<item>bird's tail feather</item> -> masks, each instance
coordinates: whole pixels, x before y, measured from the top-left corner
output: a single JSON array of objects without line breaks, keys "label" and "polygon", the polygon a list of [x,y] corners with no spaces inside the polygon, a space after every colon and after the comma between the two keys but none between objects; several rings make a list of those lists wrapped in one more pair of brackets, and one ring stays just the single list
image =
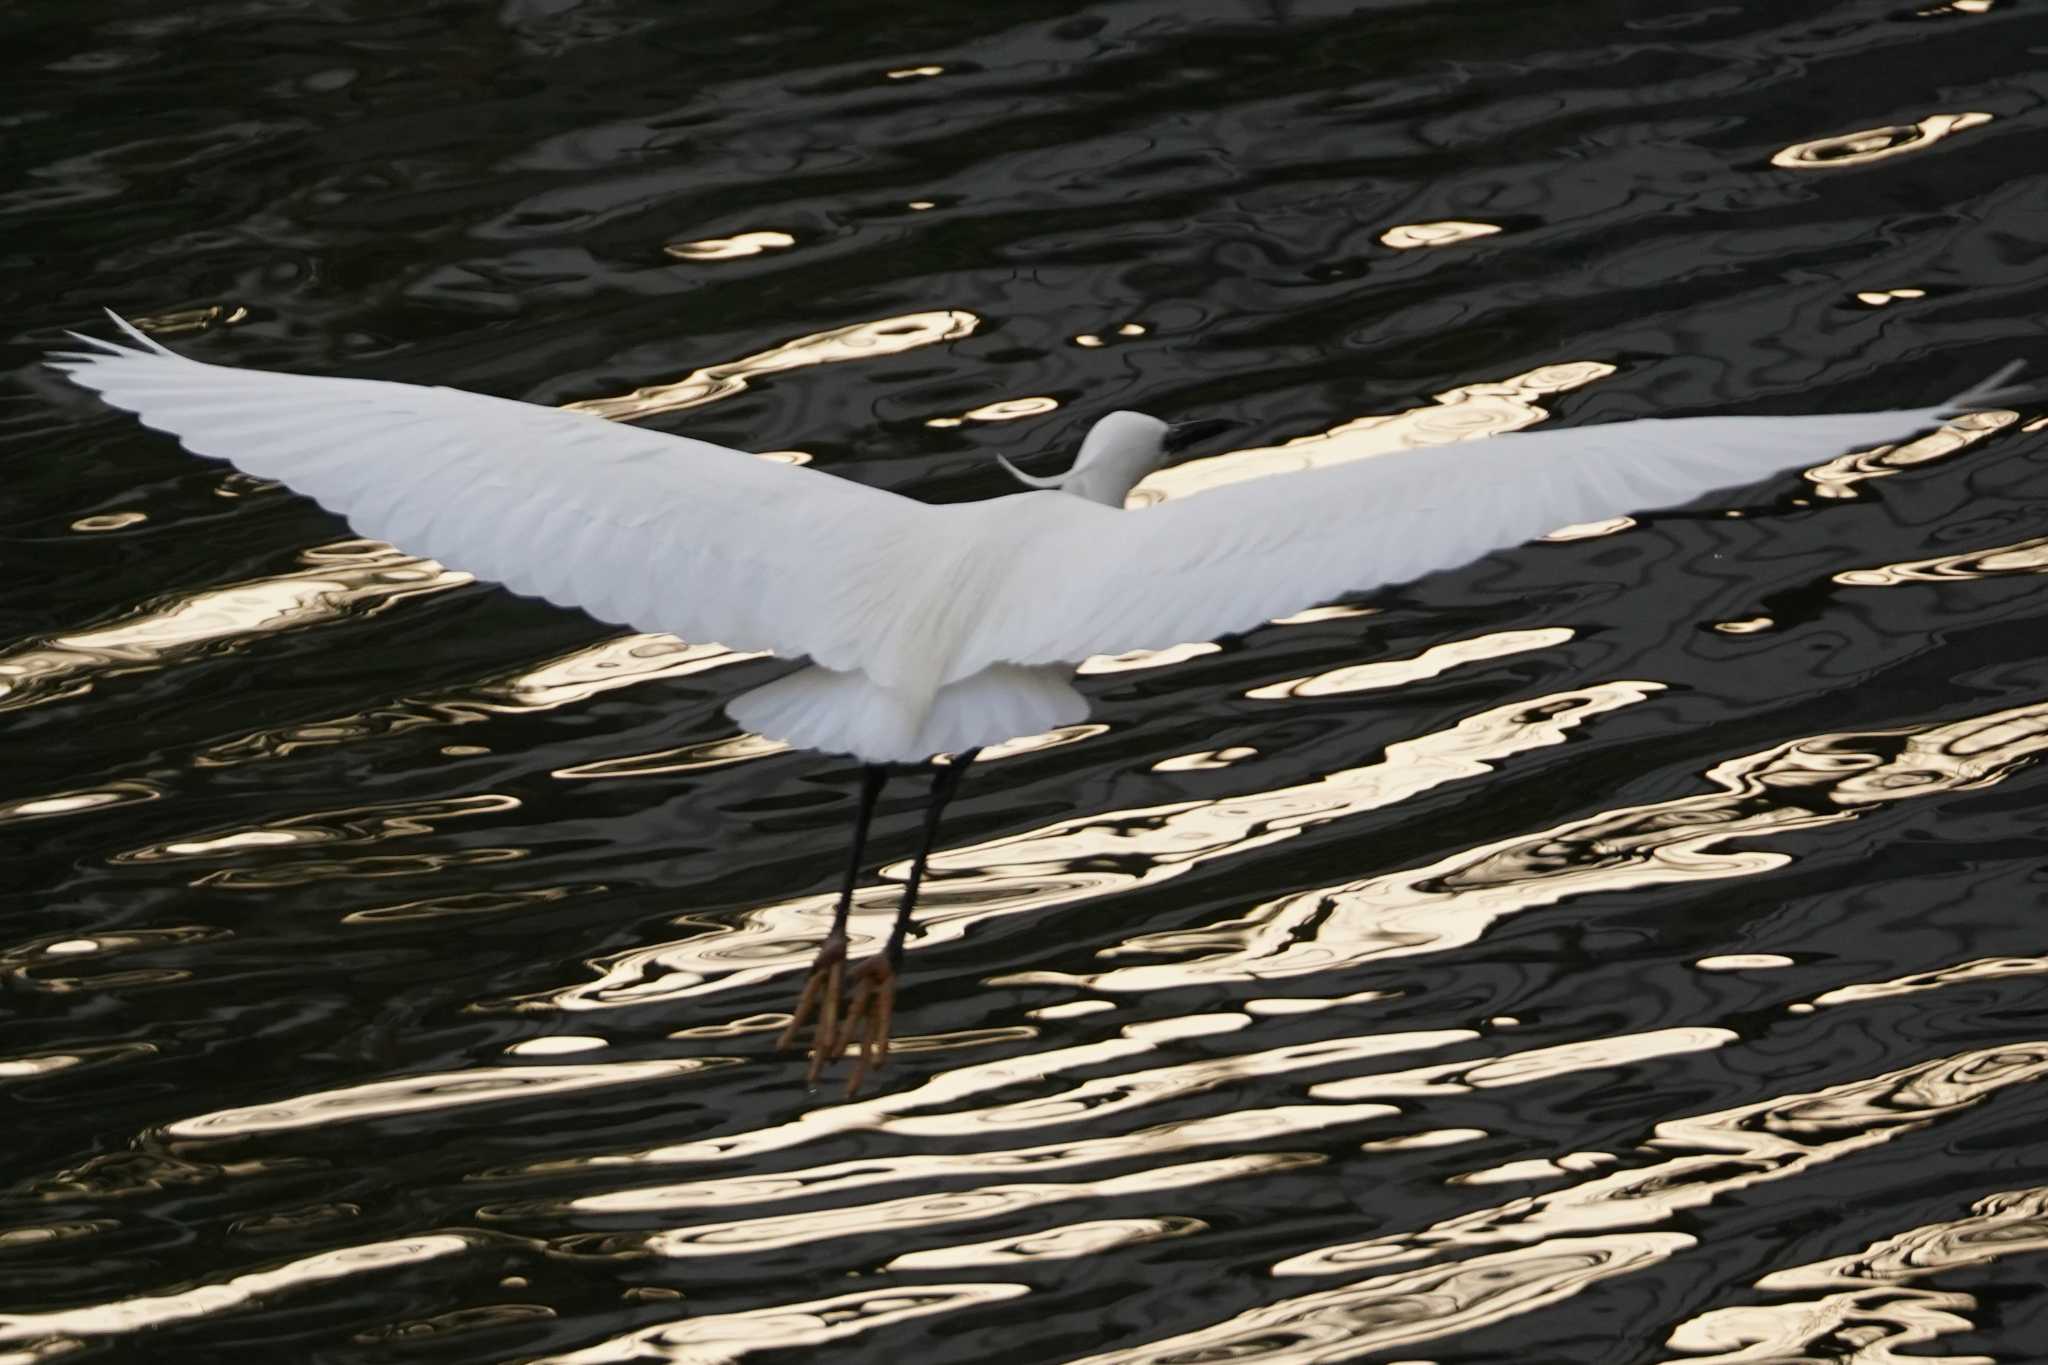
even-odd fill
[{"label": "bird's tail feather", "polygon": [[933,754],[981,747],[1084,719],[1088,702],[1071,686],[1069,667],[996,665],[943,687],[927,698],[882,686],[862,674],[810,666],[736,697],[726,705],[731,718],[757,734],[824,751],[849,753],[869,762],[918,762]]}]

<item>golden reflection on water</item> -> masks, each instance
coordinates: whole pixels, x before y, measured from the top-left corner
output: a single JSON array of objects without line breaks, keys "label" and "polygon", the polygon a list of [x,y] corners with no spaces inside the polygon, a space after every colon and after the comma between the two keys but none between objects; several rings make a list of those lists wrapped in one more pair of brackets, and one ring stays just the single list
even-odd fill
[{"label": "golden reflection on water", "polygon": [[988,1177],[1009,1171],[1032,1173],[1110,1161],[1182,1152],[1206,1145],[1240,1145],[1292,1137],[1393,1116],[1400,1111],[1383,1104],[1303,1105],[1233,1111],[1163,1124],[1109,1137],[1066,1140],[1034,1147],[967,1153],[939,1152],[863,1158],[764,1175],[724,1177],[592,1195],[569,1201],[565,1207],[576,1212],[631,1213],[731,1206],[847,1193],[882,1184]]},{"label": "golden reflection on water", "polygon": [[240,305],[216,304],[186,309],[133,316],[129,320],[137,327],[153,335],[163,335],[208,330],[215,326],[234,326],[248,317],[247,307]]},{"label": "golden reflection on water", "polygon": [[1159,760],[1150,766],[1153,772],[1199,771],[1221,769],[1257,756],[1258,750],[1247,746],[1230,746],[1222,749],[1198,751]]},{"label": "golden reflection on water", "polygon": [[1274,618],[1269,624],[1286,626],[1312,624],[1336,620],[1355,619],[1381,614],[1381,608],[1352,605],[1337,604],[1309,609],[1287,616]]},{"label": "golden reflection on water", "polygon": [[1415,1150],[1457,1145],[1483,1139],[1489,1135],[1486,1130],[1473,1128],[1446,1128],[1398,1135],[1361,1144],[1360,1151],[1392,1151]]},{"label": "golden reflection on water", "polygon": [[601,1087],[676,1077],[736,1063],[733,1058],[700,1057],[582,1065],[481,1067],[457,1071],[403,1077],[292,1097],[268,1104],[220,1110],[172,1122],[162,1129],[172,1139],[218,1140],[424,1111],[437,1111],[477,1104],[566,1094]]},{"label": "golden reflection on water", "polygon": [[[787,1121],[764,1128],[677,1143],[644,1150],[532,1163],[517,1174],[547,1174],[590,1169],[740,1160],[829,1140],[837,1134],[878,1130],[894,1116],[959,1101],[1070,1071],[1151,1052],[1151,1045],[1120,1037],[1061,1048],[1048,1048],[990,1061],[971,1062],[939,1072],[908,1090],[879,1093],[848,1102],[821,1104]],[[769,1028],[779,1028],[787,1018],[773,1015]]]},{"label": "golden reflection on water", "polygon": [[1953,985],[2015,977],[2048,974],[2048,957],[2004,957],[1979,959],[1879,982],[1859,983],[1832,989],[1813,998],[1812,1006],[1828,1007],[1917,994]]},{"label": "golden reflection on water", "polygon": [[1580,895],[1750,875],[1794,862],[1790,852],[1720,850],[1732,838],[1819,828],[1851,820],[1891,802],[1996,784],[2048,747],[2048,702],[2032,704],[1937,725],[1811,736],[1722,762],[1704,774],[1716,792],[1620,808],[1449,855],[1427,866],[1298,893],[1259,904],[1241,918],[1204,928],[1138,935],[1098,955],[1198,953],[1192,960],[1079,974],[1028,973],[1008,981],[1052,981],[1102,992],[1144,992],[1211,980],[1269,979],[1350,967],[1375,959],[1444,951],[1474,943],[1502,917]]},{"label": "golden reflection on water", "polygon": [[[141,1059],[155,1055],[159,1049],[155,1044],[135,1042],[74,1047],[47,1053],[0,1057],[0,1082],[30,1079],[79,1068]],[[0,1231],[0,1245],[5,1245],[8,1234]]]},{"label": "golden reflection on water", "polygon": [[1157,1166],[1091,1182],[1035,1182],[920,1194],[838,1208],[698,1225],[649,1235],[642,1244],[650,1254],[671,1258],[703,1258],[756,1253],[845,1237],[915,1230],[1012,1215],[1049,1204],[1106,1199],[1190,1188],[1222,1181],[1283,1172],[1320,1164],[1327,1158],[1314,1153],[1268,1152],[1220,1157],[1177,1165]]},{"label": "golden reflection on water", "polygon": [[531,714],[581,702],[622,686],[657,678],[666,679],[689,676],[763,657],[762,653],[733,651],[717,644],[690,644],[664,634],[634,634],[614,637],[558,657],[476,685],[472,694],[480,705],[509,714]]},{"label": "golden reflection on water", "polygon": [[1924,149],[1955,133],[1990,122],[1994,116],[1981,111],[1956,114],[1933,114],[1913,124],[1886,126],[1812,140],[1788,146],[1771,157],[1772,165],[1793,169],[1818,169],[1862,165]]},{"label": "golden reflection on water", "polygon": [[1355,1077],[1313,1085],[1308,1092],[1317,1099],[1378,1099],[1449,1094],[1548,1080],[1583,1071],[1612,1068],[1666,1057],[1712,1050],[1739,1041],[1739,1035],[1722,1028],[1702,1026],[1675,1026],[1633,1034],[1588,1039],[1503,1054],[1495,1057],[1431,1065],[1401,1072]]},{"label": "golden reflection on water", "polygon": [[515,861],[528,857],[531,851],[522,847],[478,847],[445,852],[368,855],[343,859],[309,859],[267,864],[230,866],[192,879],[191,887],[243,891],[280,889],[330,881],[418,878],[435,875],[448,869]]},{"label": "golden reflection on water", "polygon": [[925,426],[933,428],[948,428],[960,426],[970,421],[988,423],[1011,421],[1045,414],[1056,410],[1060,405],[1057,399],[1047,396],[1028,396],[998,401],[969,410],[956,417],[946,416],[927,419]]},{"label": "golden reflection on water", "polygon": [[630,420],[699,406],[742,392],[759,376],[816,365],[886,356],[971,335],[981,319],[963,310],[936,310],[874,320],[803,336],[755,355],[704,367],[674,382],[641,387],[623,395],[585,400],[564,405],[567,409],[619,420]]},{"label": "golden reflection on water", "polygon": [[678,1322],[639,1329],[587,1348],[532,1361],[530,1365],[612,1365],[616,1362],[667,1361],[682,1365],[733,1365],[758,1351],[821,1346],[916,1318],[986,1306],[1030,1293],[1027,1286],[1009,1283],[896,1285],[853,1291],[833,1297],[726,1314],[693,1315]]},{"label": "golden reflection on water", "polygon": [[[1053,1076],[1144,1056],[1156,1050],[1151,1042],[1122,1036],[957,1066],[932,1075],[910,1089],[815,1107],[777,1125],[637,1151],[533,1164],[519,1173],[553,1173],[610,1167],[728,1162],[829,1141],[837,1134],[880,1131],[911,1136],[989,1134],[1061,1123],[1066,1108],[1080,1107],[1092,1115],[1200,1093],[1264,1069],[1285,1070],[1469,1041],[1477,1036],[1467,1029],[1346,1039],[1272,1050],[1251,1059],[1224,1059],[1221,1066],[1198,1063],[1123,1075],[1124,1086],[1084,1081],[1062,1096],[943,1114],[922,1113],[1015,1086],[1040,1083]],[[1267,1123],[1315,1124],[1312,1116],[1282,1109],[1227,1115],[1215,1120],[1198,1120],[1189,1132],[1237,1141]],[[1041,1150],[1044,1154],[1069,1150],[1077,1144],[1060,1142]],[[930,1158],[916,1158],[904,1171],[920,1173]],[[976,1162],[997,1159],[1000,1153],[973,1157]],[[869,1169],[865,1161],[847,1169],[852,1173]],[[630,1199],[643,1192],[625,1191],[618,1197]]]},{"label": "golden reflection on water", "polygon": [[1911,441],[1867,451],[1848,453],[1806,471],[1805,475],[1819,496],[1839,498],[1854,497],[1856,485],[1867,480],[1888,476],[1910,467],[1946,458],[2019,420],[2019,414],[2009,410],[1983,410],[1948,420],[1941,428]]},{"label": "golden reflection on water", "polygon": [[161,788],[150,782],[139,780],[123,780],[106,783],[102,786],[51,793],[42,796],[0,801],[0,825],[83,813],[162,799],[164,794]]},{"label": "golden reflection on water", "polygon": [[429,1235],[320,1252],[268,1270],[253,1272],[175,1292],[45,1313],[0,1314],[0,1342],[46,1337],[87,1337],[123,1335],[255,1305],[264,1299],[310,1285],[454,1255],[469,1249],[469,1239],[454,1235]]},{"label": "golden reflection on water", "polygon": [[[1678,1325],[1666,1343],[1675,1350],[1718,1353],[1701,1359],[1698,1365],[1733,1365],[1742,1361],[1838,1358],[1837,1352],[1852,1350],[1856,1360],[1908,1362],[1936,1357],[1895,1354],[1898,1347],[1930,1343],[1946,1333],[1973,1330],[1977,1325],[1964,1315],[1979,1306],[1972,1294],[1903,1287],[1925,1276],[1986,1264],[2004,1256],[2048,1252],[2048,1186],[2000,1192],[1975,1201],[1968,1217],[1914,1228],[1876,1242],[1860,1252],[1766,1274],[1754,1283],[1759,1292],[1807,1294],[1794,1302],[1709,1310]],[[1941,1360],[1990,1362],[1990,1358],[1943,1355]]]},{"label": "golden reflection on water", "polygon": [[1027,1011],[1027,1017],[1049,1021],[1083,1016],[1117,1009],[1115,1002],[1103,1000],[1088,1000],[1084,999],[1050,1005]]},{"label": "golden reflection on water", "polygon": [[586,1035],[544,1035],[515,1042],[504,1049],[507,1054],[521,1056],[550,1056],[571,1054],[602,1049],[610,1045],[607,1039]]},{"label": "golden reflection on water", "polygon": [[463,915],[505,915],[511,911],[522,911],[574,896],[584,896],[607,889],[602,882],[587,882],[581,886],[529,886],[523,890],[473,890],[449,896],[427,896],[418,900],[404,900],[397,905],[383,905],[342,915],[343,925],[392,925],[425,919],[449,919]]},{"label": "golden reflection on water", "polygon": [[783,741],[769,740],[750,733],[738,735],[625,758],[607,759],[555,769],[551,775],[561,780],[596,780],[660,775],[708,770],[786,752],[792,747]]},{"label": "golden reflection on water", "polygon": [[1455,1174],[1446,1178],[1444,1184],[1454,1186],[1475,1186],[1520,1183],[1560,1178],[1570,1174],[1581,1173],[1613,1164],[1618,1159],[1611,1154],[1602,1152],[1573,1152],[1555,1159],[1535,1158],[1507,1162],[1497,1166]]},{"label": "golden reflection on water", "polygon": [[1697,1244],[1691,1235],[1663,1232],[1632,1235],[1555,1238],[1541,1245],[1482,1255],[1453,1264],[1404,1271],[1255,1308],[1225,1322],[1138,1347],[1079,1358],[1071,1365],[1183,1365],[1196,1361],[1229,1361],[1239,1365],[1317,1365],[1478,1329],[1560,1302],[1601,1281],[1647,1268]]},{"label": "golden reflection on water", "polygon": [[[1215,800],[1180,801],[1083,817],[933,855],[920,909],[921,946],[955,941],[981,920],[1083,902],[1178,876],[1206,862],[1278,843],[1328,821],[1390,806],[1446,784],[1486,776],[1506,757],[1564,743],[1570,732],[1598,715],[1639,703],[1662,689],[1662,684],[1623,680],[1488,709],[1440,732],[1390,744],[1382,760],[1296,785]],[[601,978],[537,997],[532,1004],[573,1011],[684,998],[746,986],[806,967],[833,914],[837,895],[823,893],[749,910],[734,923],[705,926],[689,939],[646,947],[596,962]],[[881,868],[882,883],[858,889],[847,933],[856,955],[887,934],[908,864],[900,861]],[[1003,983],[1067,983],[1063,975],[1035,973],[1002,978]],[[1198,978],[1172,967],[1151,983],[1179,985]]]},{"label": "golden reflection on water", "polygon": [[1521,429],[1549,416],[1537,399],[1575,389],[1615,373],[1615,365],[1594,361],[1552,363],[1503,380],[1465,385],[1435,395],[1435,405],[1355,419],[1318,434],[1295,438],[1278,446],[1246,449],[1182,463],[1146,476],[1128,495],[1126,506],[1139,507],[1252,478],[1343,463],[1420,446],[1444,445]]},{"label": "golden reflection on water", "polygon": [[1256,1016],[1294,1015],[1319,1012],[1332,1008],[1398,998],[1401,992],[1366,990],[1339,997],[1292,997],[1256,998],[1244,1002],[1245,1011]]},{"label": "golden reflection on water", "polygon": [[[1804,1172],[1962,1113],[2006,1088],[2048,1076],[2048,1042],[1963,1052],[1871,1078],[1694,1117],[1659,1122],[1626,1169],[1591,1174],[1577,1184],[1455,1216],[1416,1233],[1403,1232],[1290,1257],[1272,1267],[1277,1276],[1350,1273],[1457,1255],[1449,1265],[1421,1266],[1252,1309],[1216,1324],[1139,1347],[1087,1358],[1091,1365],[1159,1365],[1193,1359],[1259,1360],[1277,1365],[1333,1360],[1461,1332],[1567,1298],[1598,1280],[1644,1268],[1695,1244],[1695,1237],[1655,1226],[1750,1187]],[[1781,1289],[1848,1276],[1892,1273],[1923,1258],[1944,1263],[1952,1245],[1997,1249],[2003,1227],[1976,1227],[1956,1236],[1953,1227],[1896,1240],[1861,1256],[1759,1281],[1758,1288]],[[2031,1242],[2039,1212],[2026,1192],[1989,1199],[1994,1219],[2012,1211]],[[1686,1349],[1713,1349],[1750,1340],[1721,1331],[1740,1318],[1671,1342]],[[1612,1160],[1603,1154],[1576,1154],[1578,1170],[1597,1169]],[[1791,1359],[1759,1354],[1727,1359]]]},{"label": "golden reflection on water", "polygon": [[[615,637],[479,682],[437,700],[395,700],[370,710],[299,724],[256,731],[203,750],[193,759],[194,767],[221,767],[285,757],[302,751],[357,742],[428,727],[473,724],[495,715],[533,714],[586,701],[605,692],[646,681],[691,676],[759,658],[759,654],[728,650],[718,645],[691,645],[665,634],[630,634]],[[630,765],[640,760],[626,757],[583,766],[596,771],[567,770],[576,776],[613,775],[604,764]],[[659,763],[686,751],[674,750],[644,757],[658,765],[650,771],[668,771]],[[780,752],[783,746],[759,752]]]},{"label": "golden reflection on water", "polygon": [[1904,583],[1970,580],[2048,572],[2048,535],[2019,541],[2012,544],[1868,568],[1839,571],[1833,577],[1834,582],[1848,586],[1893,586]]},{"label": "golden reflection on water", "polygon": [[764,1013],[674,1030],[668,1036],[674,1039],[709,1038],[731,1038],[767,1032],[781,1032],[789,1022],[789,1015],[781,1013]]},{"label": "golden reflection on water", "polygon": [[[110,855],[106,861],[118,865],[187,860],[217,860],[254,850],[297,851],[318,848],[351,848],[435,833],[445,821],[506,813],[522,804],[511,796],[482,793],[470,796],[401,801],[344,808],[282,819],[263,826],[188,837]],[[192,885],[248,888],[298,885],[321,880],[408,875],[458,865],[510,860],[525,856],[524,849],[474,848],[444,852],[398,855],[383,854],[344,860],[299,858],[228,867],[199,877]]]},{"label": "golden reflection on water", "polygon": [[0,1232],[0,1247],[14,1248],[73,1240],[110,1231],[120,1225],[113,1219],[80,1219],[66,1222],[12,1227]]},{"label": "golden reflection on water", "polygon": [[1086,333],[1077,335],[1073,338],[1074,344],[1083,348],[1099,348],[1119,338],[1128,339],[1147,334],[1148,329],[1144,325],[1134,322],[1126,322],[1119,325],[1109,334]]},{"label": "golden reflection on water", "polygon": [[1019,736],[983,748],[975,760],[977,764],[1012,757],[1041,752],[1080,742],[1107,733],[1110,727],[1100,723],[1077,723],[1030,735]]},{"label": "golden reflection on water", "polygon": [[974,1244],[928,1249],[901,1254],[881,1266],[882,1271],[939,1270],[1072,1259],[1111,1252],[1125,1247],[1192,1235],[1206,1230],[1210,1226],[1199,1218],[1170,1214],[1164,1217],[1093,1220]]},{"label": "golden reflection on water", "polygon": [[1636,526],[1638,521],[1632,516],[1622,515],[1589,522],[1577,523],[1558,528],[1538,538],[1544,542],[1561,543],[1597,538],[1618,533]]},{"label": "golden reflection on water", "polygon": [[0,711],[23,708],[89,691],[95,677],[159,668],[210,646],[226,646],[255,636],[329,622],[344,616],[374,615],[399,601],[468,584],[472,576],[399,552],[378,541],[349,540],[304,552],[302,558],[315,567],[269,578],[251,580],[174,596],[164,605],[131,615],[115,624],[59,636],[0,654]]},{"label": "golden reflection on water", "polygon": [[1112,655],[1096,655],[1082,662],[1076,669],[1077,675],[1090,676],[1139,671],[1177,664],[1191,659],[1221,652],[1221,646],[1213,641],[1181,643],[1161,649],[1136,649]]},{"label": "golden reflection on water", "polygon": [[23,945],[0,953],[0,976],[21,988],[50,993],[68,993],[83,990],[122,989],[176,982],[191,977],[189,969],[135,968],[79,974],[79,969],[128,954],[168,948],[178,948],[232,937],[228,929],[213,926],[187,925],[156,928],[139,928],[99,934],[89,938],[72,938]]},{"label": "golden reflection on water", "polygon": [[[898,1034],[891,1039],[891,1055],[938,1052],[1032,1041],[1038,1037],[1038,1029],[1028,1025],[993,1025],[979,1028],[961,1029],[929,1034]],[[853,1050],[849,1044],[849,1056]]]},{"label": "golden reflection on water", "polygon": [[[1292,1072],[1450,1046],[1475,1040],[1478,1034],[1466,1029],[1439,1029],[1321,1039],[1102,1076],[1074,1084],[1066,1090],[975,1109],[926,1114],[904,1114],[875,1122],[874,1127],[894,1134],[922,1137],[963,1137],[1054,1126],[1077,1121],[1091,1121],[1161,1103],[1186,1099],[1249,1078],[1267,1079]],[[1136,1037],[1148,1046],[1156,1040]]]},{"label": "golden reflection on water", "polygon": [[1315,675],[1252,689],[1244,695],[1249,699],[1274,700],[1335,695],[1395,687],[1432,678],[1459,666],[1565,644],[1576,636],[1570,628],[1552,627],[1502,632],[1432,646],[1411,658],[1354,665]]},{"label": "golden reflection on water", "polygon": [[1443,247],[1499,233],[1502,229],[1499,225],[1481,222],[1445,220],[1401,225],[1388,229],[1378,239],[1389,248],[1400,250]]},{"label": "golden reflection on water", "polygon": [[795,245],[797,239],[789,233],[777,230],[756,230],[739,233],[729,237],[673,243],[664,246],[663,251],[674,258],[692,261],[715,261],[753,256],[769,251],[786,249]]},{"label": "golden reflection on water", "polygon": [[[543,1305],[526,1303],[496,1303],[458,1309],[428,1318],[395,1322],[353,1333],[349,1339],[356,1345],[393,1345],[417,1348],[435,1339],[490,1328],[539,1323],[555,1319],[558,1315],[553,1309]],[[506,1288],[524,1288],[526,1283],[521,1277],[509,1277],[500,1283]]]},{"label": "golden reflection on water", "polygon": [[1280,1275],[1344,1273],[1366,1267],[1426,1259],[1444,1251],[1473,1251],[1501,1244],[1535,1244],[1551,1237],[1651,1226],[1746,1188],[1786,1178],[1892,1140],[1973,1108],[2002,1090],[2048,1076],[2048,1041],[1985,1048],[1921,1063],[1873,1077],[1697,1116],[1661,1121],[1630,1160],[1652,1159],[1560,1189],[1452,1217],[1423,1230],[1334,1246],[1288,1258],[1273,1268]]},{"label": "golden reflection on water", "polygon": [[1770,970],[1795,965],[1795,959],[1781,954],[1767,953],[1740,953],[1713,955],[1696,959],[1692,965],[1697,970],[1715,972]]},{"label": "golden reflection on water", "polygon": [[79,532],[90,533],[118,530],[146,522],[148,518],[147,514],[139,511],[125,511],[78,518],[69,524],[69,529]]}]

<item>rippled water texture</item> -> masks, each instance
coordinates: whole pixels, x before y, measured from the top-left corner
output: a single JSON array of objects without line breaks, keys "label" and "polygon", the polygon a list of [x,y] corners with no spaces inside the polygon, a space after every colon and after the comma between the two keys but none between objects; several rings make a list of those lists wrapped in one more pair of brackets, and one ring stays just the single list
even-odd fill
[{"label": "rippled water texture", "polygon": [[[291,493],[192,458],[35,366],[40,352],[111,304],[201,359],[470,387],[701,436],[942,502],[1005,492],[996,453],[1050,470],[1106,409],[1239,419],[1231,448],[1148,480],[1137,502],[1424,443],[1455,488],[1466,440],[1655,413],[1834,411],[1932,401],[2019,355],[2048,372],[2048,17],[2029,3],[1310,3],[872,6],[521,0],[492,5],[76,0],[0,17],[0,241],[11,394],[0,410],[0,841],[0,1361],[401,1361],[1516,1362],[2048,1361],[2048,842],[2048,407],[1981,413],[1899,448],[1814,452],[1810,470],[1682,510],[1575,527],[1455,573],[1303,611],[1241,639],[1090,661],[1091,722],[1007,744],[972,771],[940,844],[882,1081],[848,1103],[771,1048],[829,913],[857,783],[852,766],[734,731],[720,703],[784,665],[709,642],[615,633],[349,531]],[[912,782],[885,797],[854,933],[883,934],[922,811]]]}]

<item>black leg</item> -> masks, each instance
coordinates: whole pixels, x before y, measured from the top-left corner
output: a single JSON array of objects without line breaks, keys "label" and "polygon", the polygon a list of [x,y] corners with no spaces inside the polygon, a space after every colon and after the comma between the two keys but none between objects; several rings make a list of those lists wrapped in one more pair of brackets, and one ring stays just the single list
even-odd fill
[{"label": "black leg", "polygon": [[890,772],[886,765],[868,764],[863,767],[861,791],[849,861],[829,934],[820,946],[789,1023],[779,1040],[778,1047],[790,1048],[814,1013],[818,1022],[809,1075],[813,1085],[834,1051],[838,1033],[847,944],[846,929],[873,812]]},{"label": "black leg", "polygon": [[936,768],[920,846],[911,868],[891,932],[883,950],[855,970],[850,1001],[832,1052],[841,1052],[847,1040],[858,1039],[861,1051],[848,1082],[847,1095],[855,1093],[870,1071],[880,1068],[888,1054],[896,984],[896,969],[900,964],[907,932],[945,806],[954,796],[967,768],[979,753],[978,749],[955,754],[952,763]]},{"label": "black leg", "polygon": [[888,765],[865,764],[862,771],[862,785],[848,864],[830,932],[832,937],[844,937],[854,892],[861,869],[866,841],[875,807],[889,776]]},{"label": "black leg", "polygon": [[884,950],[892,969],[900,965],[904,942],[944,809],[957,792],[967,767],[979,753],[975,748],[956,755],[950,764],[936,767],[920,847],[912,865],[894,923]]}]

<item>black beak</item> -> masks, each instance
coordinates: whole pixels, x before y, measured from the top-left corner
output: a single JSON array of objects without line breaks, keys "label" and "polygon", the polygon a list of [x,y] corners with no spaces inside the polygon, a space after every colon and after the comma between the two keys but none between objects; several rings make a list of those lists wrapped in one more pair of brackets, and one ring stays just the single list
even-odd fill
[{"label": "black beak", "polygon": [[1170,425],[1163,440],[1163,450],[1169,454],[1177,454],[1196,443],[1236,427],[1237,423],[1223,419],[1208,418],[1188,421]]}]

